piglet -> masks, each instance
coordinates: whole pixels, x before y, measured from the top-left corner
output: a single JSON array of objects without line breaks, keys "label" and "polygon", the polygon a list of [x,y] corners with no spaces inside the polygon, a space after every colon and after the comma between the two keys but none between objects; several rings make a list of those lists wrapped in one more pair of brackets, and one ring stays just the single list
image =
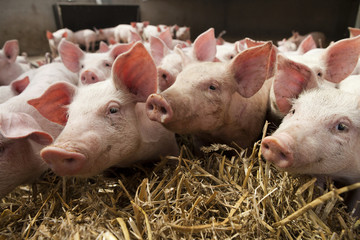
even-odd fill
[{"label": "piglet", "polygon": [[163,91],[169,87],[174,83],[177,76],[182,70],[184,66],[192,62],[201,61],[216,61],[216,40],[213,28],[210,28],[196,38],[192,47],[183,49],[177,48],[171,50],[167,44],[160,39],[155,37],[151,37],[150,40],[151,53],[154,58],[158,68],[158,76],[159,92]]},{"label": "piglet", "polygon": [[149,94],[156,92],[156,67],[151,57],[141,42],[137,43],[131,50],[118,56],[112,67],[112,76],[110,80],[83,86],[75,91],[70,85],[61,83],[52,86],[39,98],[28,102],[37,108],[39,112],[53,121],[65,126],[63,131],[52,145],[45,148],[41,151],[41,156],[56,174],[63,176],[93,176],[112,166],[126,167],[137,162],[158,159],[160,155],[177,154],[178,150],[174,134],[168,131],[159,124],[148,119],[145,112],[145,100]]},{"label": "piglet", "polygon": [[50,49],[52,54],[53,59],[54,58],[58,56],[58,46],[60,42],[63,38],[71,42],[75,42],[74,35],[73,31],[67,28],[62,28],[64,29],[60,29],[52,33],[53,32],[48,31],[46,32],[46,36],[48,40]]},{"label": "piglet", "polygon": [[[293,173],[314,175],[319,177],[328,176],[344,184],[350,184],[360,181],[360,161],[359,157],[360,153],[360,110],[359,106],[360,100],[360,96],[337,89],[326,86],[322,86],[302,93],[297,99],[293,100],[292,108],[283,120],[278,129],[270,136],[264,138],[261,145],[261,152],[263,157],[280,169]],[[354,200],[360,200],[360,194],[356,197],[349,200],[350,211],[355,204]]]},{"label": "piglet", "polygon": [[95,43],[97,39],[97,35],[93,30],[87,29],[81,29],[83,30],[76,31],[74,34],[74,39],[76,43],[82,46],[86,46],[85,47],[86,52],[93,51],[95,51]]},{"label": "piglet", "polygon": [[188,65],[177,77],[175,83],[167,89],[159,94],[153,94],[149,96],[146,103],[148,116],[151,120],[159,122],[168,129],[179,134],[192,134],[202,143],[206,144],[216,142],[231,144],[234,140],[241,147],[250,147],[260,134],[265,120],[267,101],[271,81],[266,81],[270,63],[270,57],[273,45],[269,42],[260,46],[247,49],[239,54],[229,62],[199,62]]},{"label": "piglet", "polygon": [[18,95],[11,98],[0,105],[0,198],[3,197],[17,186],[26,183],[30,183],[39,177],[48,167],[42,160],[40,156],[40,150],[46,145],[50,144],[62,130],[62,126],[54,123],[45,118],[34,108],[27,103],[28,100],[41,96],[46,89],[55,82],[64,81],[72,84],[77,82],[77,76],[65,68],[62,63],[48,64],[36,69],[36,73],[26,88]]},{"label": "piglet", "polygon": [[29,70],[30,70],[30,65],[26,63],[22,63],[21,61],[18,61],[19,47],[18,41],[16,40],[9,40],[4,43],[2,50],[1,48],[0,51],[0,86],[7,85],[9,84],[19,76],[23,73]]},{"label": "piglet", "polygon": [[122,53],[130,49],[133,44],[118,44],[112,47],[109,51],[94,53],[86,53],[80,49],[77,45],[63,39],[59,45],[59,51],[62,61],[67,68],[71,71],[79,74],[79,83],[85,84],[89,84],[105,80],[110,77],[112,64],[117,56]]}]

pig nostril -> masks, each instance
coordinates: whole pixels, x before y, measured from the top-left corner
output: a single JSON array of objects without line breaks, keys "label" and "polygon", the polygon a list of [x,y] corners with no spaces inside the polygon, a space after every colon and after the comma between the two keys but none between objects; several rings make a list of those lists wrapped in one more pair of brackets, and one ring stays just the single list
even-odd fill
[{"label": "pig nostril", "polygon": [[166,80],[167,80],[167,75],[166,74],[162,74],[162,78]]},{"label": "pig nostril", "polygon": [[92,77],[92,80],[95,81],[95,77]]},{"label": "pig nostril", "polygon": [[160,107],[162,108],[160,109],[163,114],[167,114],[167,111],[164,107]]},{"label": "pig nostril", "polygon": [[263,146],[265,149],[269,149],[270,148],[268,144],[264,143]]},{"label": "pig nostril", "polygon": [[286,159],[287,158],[285,154],[282,152],[280,152],[280,156],[282,159]]},{"label": "pig nostril", "polygon": [[75,160],[74,158],[68,158],[63,160],[67,163],[71,163],[70,164],[76,161]]},{"label": "pig nostril", "polygon": [[149,104],[148,107],[149,110],[153,110],[154,109],[154,105],[153,104]]}]

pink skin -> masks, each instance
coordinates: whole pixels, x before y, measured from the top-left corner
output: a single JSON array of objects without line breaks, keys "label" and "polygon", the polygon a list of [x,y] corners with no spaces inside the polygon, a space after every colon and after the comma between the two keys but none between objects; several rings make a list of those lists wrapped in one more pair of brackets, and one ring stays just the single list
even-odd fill
[{"label": "pink skin", "polygon": [[97,39],[97,36],[95,32],[89,29],[82,29],[84,30],[80,30],[74,33],[74,38],[76,43],[80,45],[85,46],[86,52],[91,51],[89,50],[94,51],[95,49],[95,43]]},{"label": "pink skin", "polygon": [[109,28],[95,29],[95,31],[97,34],[97,41],[101,41],[106,40],[109,45],[112,42],[110,41],[115,41],[114,30],[115,32],[115,27],[113,27]]},{"label": "pink skin", "polygon": [[86,53],[82,51],[79,47],[70,42],[63,40],[59,46],[59,50],[61,58],[65,66],[71,71],[79,74],[79,81],[83,84],[90,84],[105,80],[110,77],[111,71],[111,67],[116,57],[120,54],[127,51],[131,48],[132,44],[119,44],[112,47],[109,51],[96,53]]},{"label": "pink skin", "polygon": [[46,145],[50,144],[54,138],[58,136],[62,129],[60,125],[51,122],[42,116],[31,106],[26,102],[41,95],[46,88],[53,83],[60,81],[76,82],[77,76],[69,71],[60,63],[51,63],[43,66],[35,70],[36,72],[27,86],[20,94],[9,99],[0,105],[0,147],[0,198],[5,195],[18,185],[32,182],[42,174],[48,167],[42,160],[39,154],[40,150]]},{"label": "pink skin", "polygon": [[[67,84],[59,83],[50,87],[42,96],[31,103],[45,116],[52,121],[64,125],[64,129],[54,143],[41,151],[41,156],[50,166],[56,174],[64,176],[93,176],[112,166],[126,167],[140,161],[148,161],[156,159],[161,155],[174,154],[178,151],[174,135],[159,124],[148,119],[146,115],[144,102],[148,95],[156,91],[156,67],[150,55],[141,43],[137,43],[130,51],[119,56],[113,64],[112,73],[112,79],[84,86],[76,90]],[[68,109],[63,107],[68,105]]]},{"label": "pink skin", "polygon": [[25,76],[27,77],[13,81],[10,85],[2,86],[0,86],[0,103],[2,103],[13,97],[19,95],[21,91],[22,93],[29,83],[29,77]]},{"label": "pink skin", "polygon": [[344,39],[337,42],[325,49],[314,49],[309,51],[302,55],[293,55],[286,57],[280,54],[277,56],[277,64],[269,101],[271,119],[280,119],[287,114],[291,107],[291,99],[296,98],[301,92],[324,85],[328,85],[333,87],[352,73],[357,63],[360,53],[360,36],[355,38]]},{"label": "pink skin", "polygon": [[295,173],[321,175],[329,176],[339,180],[344,180],[347,182],[355,182],[360,180],[360,163],[358,159],[360,139],[360,130],[359,132],[360,121],[359,96],[328,87],[323,87],[318,89],[313,89],[300,95],[298,99],[294,100],[294,104],[292,110],[288,113],[279,127],[272,135],[263,139],[261,147],[261,151],[264,158],[272,163],[280,169]]},{"label": "pink skin", "polygon": [[234,141],[242,147],[249,147],[259,135],[264,124],[270,81],[265,81],[269,67],[269,59],[272,47],[271,42],[261,46],[252,48],[241,53],[229,63],[213,62],[194,63],[185,68],[178,76],[174,84],[162,93],[150,95],[147,101],[147,114],[151,120],[160,122],[171,131],[181,134],[192,134],[204,142],[217,142],[230,143]]},{"label": "pink skin", "polygon": [[171,43],[166,44],[163,40],[155,37],[151,37],[150,40],[151,53],[154,58],[155,62],[158,67],[158,76],[159,92],[163,91],[169,87],[173,84],[177,76],[182,70],[185,66],[193,62],[204,61],[215,61],[216,49],[216,41],[213,28],[211,28],[198,36],[194,42],[193,47],[187,50],[175,47],[173,51],[167,46]]},{"label": "pink skin", "polygon": [[2,49],[0,49],[0,86],[7,85],[8,85],[19,76],[23,73],[29,70],[30,70],[30,68],[29,64],[25,64],[18,61],[17,60],[19,52],[19,45],[17,40],[10,40],[5,42]]}]

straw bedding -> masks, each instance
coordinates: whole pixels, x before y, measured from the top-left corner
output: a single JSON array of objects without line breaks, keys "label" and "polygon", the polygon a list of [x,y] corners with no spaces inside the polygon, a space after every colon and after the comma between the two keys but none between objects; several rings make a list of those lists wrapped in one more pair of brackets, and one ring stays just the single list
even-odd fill
[{"label": "straw bedding", "polygon": [[252,151],[224,145],[214,145],[202,149],[203,156],[195,157],[189,147],[183,144],[179,156],[169,156],[154,164],[146,164],[124,169],[112,169],[101,175],[86,179],[57,177],[49,171],[36,184],[21,186],[0,201],[0,239],[360,239],[360,223],[347,212],[342,198],[349,189],[360,187],[360,183],[338,189],[328,180],[323,188],[316,185],[316,179],[306,176],[292,176],[285,172],[280,172],[260,158],[259,142],[256,142]]}]

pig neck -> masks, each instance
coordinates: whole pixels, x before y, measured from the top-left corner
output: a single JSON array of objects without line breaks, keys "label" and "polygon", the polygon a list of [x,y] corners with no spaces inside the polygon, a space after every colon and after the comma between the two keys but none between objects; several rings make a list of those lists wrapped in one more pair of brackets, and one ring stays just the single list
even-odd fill
[{"label": "pig neck", "polygon": [[175,134],[164,128],[160,123],[156,122],[150,120],[146,114],[145,108],[146,104],[144,103],[137,103],[135,106],[135,111],[137,119],[138,129],[141,139],[139,144],[138,151],[132,156],[133,160],[152,160],[159,159],[159,156],[162,156],[178,154],[178,148],[175,137]]},{"label": "pig neck", "polygon": [[269,91],[272,83],[271,79],[267,79],[261,89],[253,96],[249,98],[245,98],[236,92],[233,94],[227,111],[225,111],[224,122],[219,128],[209,133],[198,133],[193,135],[201,142],[206,143],[212,143],[216,142],[221,143],[230,144],[234,142],[239,146],[243,148],[252,147],[255,141],[260,137],[265,121]]}]

